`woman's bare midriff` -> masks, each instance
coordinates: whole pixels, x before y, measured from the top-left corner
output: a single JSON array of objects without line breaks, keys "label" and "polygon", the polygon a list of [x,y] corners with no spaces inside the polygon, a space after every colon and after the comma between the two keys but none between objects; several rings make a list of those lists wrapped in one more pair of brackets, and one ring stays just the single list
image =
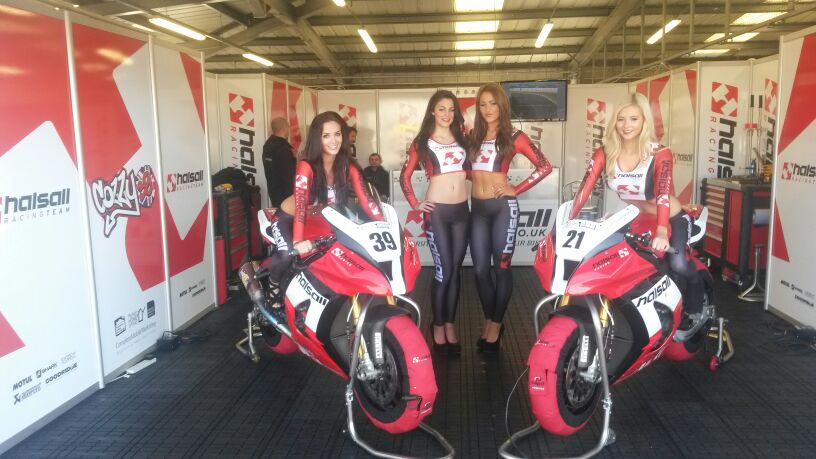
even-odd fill
[{"label": "woman's bare midriff", "polygon": [[496,197],[496,189],[500,187],[504,187],[504,196],[515,196],[514,187],[509,182],[506,174],[501,172],[473,171],[471,176],[472,178],[472,188],[471,193],[473,198],[480,199],[491,199]]},{"label": "woman's bare midriff", "polygon": [[[656,215],[656,199],[651,200],[645,201],[625,200],[626,204],[631,204],[637,207],[641,213]],[[683,209],[680,203],[675,196],[670,196],[670,218],[678,214]]]},{"label": "woman's bare midriff", "polygon": [[467,200],[466,177],[466,172],[451,172],[444,174],[436,175],[430,179],[429,186],[424,199],[435,203],[448,204],[456,204]]}]

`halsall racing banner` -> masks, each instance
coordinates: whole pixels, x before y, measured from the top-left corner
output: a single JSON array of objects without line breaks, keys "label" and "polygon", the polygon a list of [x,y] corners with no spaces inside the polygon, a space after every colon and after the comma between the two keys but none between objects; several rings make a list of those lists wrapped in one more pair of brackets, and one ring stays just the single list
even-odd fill
[{"label": "halsall racing banner", "polygon": [[674,157],[673,174],[674,193],[682,204],[691,203],[696,192],[694,184],[694,165],[695,129],[697,117],[697,72],[696,67],[676,70],[671,73],[671,84],[670,129],[671,147]]},{"label": "halsall racing banner", "polygon": [[164,195],[170,283],[170,297],[172,312],[172,329],[178,329],[216,303],[212,268],[213,260],[210,241],[213,236],[210,194],[207,180],[208,176],[203,106],[202,67],[197,59],[188,54],[154,44],[153,48],[161,157],[163,175],[162,188]]},{"label": "halsall racing banner", "polygon": [[62,16],[54,17],[4,6],[0,10],[0,69],[0,98],[3,102],[0,112],[0,280],[0,436],[0,455],[14,443],[17,434],[98,382],[99,370],[87,257],[87,241],[80,202],[81,191],[72,123],[65,27]]},{"label": "halsall racing banner", "polygon": [[771,255],[769,259],[767,289],[767,306],[805,325],[816,327],[816,287],[813,281],[816,270],[816,246],[813,242],[813,216],[816,212],[816,203],[813,198],[816,194],[816,122],[816,106],[813,102],[816,98],[816,87],[813,83],[816,79],[816,26],[781,38],[780,55],[779,110],[779,131],[773,181],[773,210],[771,236]]},{"label": "halsall racing banner", "polygon": [[[110,32],[75,22],[72,26],[79,112],[90,213],[90,223],[105,375],[109,375],[155,344],[161,333],[169,328],[162,238],[160,188],[164,182],[158,175],[158,166],[148,43],[143,39]],[[87,21],[77,16],[76,21]]]}]

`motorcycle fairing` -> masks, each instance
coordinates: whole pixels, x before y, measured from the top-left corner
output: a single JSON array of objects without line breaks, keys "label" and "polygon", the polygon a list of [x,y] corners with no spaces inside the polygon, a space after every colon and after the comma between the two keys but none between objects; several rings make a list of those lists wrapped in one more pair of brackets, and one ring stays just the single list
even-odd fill
[{"label": "motorcycle fairing", "polygon": [[[403,239],[396,210],[388,204],[382,204],[384,220],[356,224],[331,207],[324,208],[322,212],[325,219],[335,228],[335,232],[349,248],[354,248],[359,254],[368,257],[387,279],[393,294],[403,294],[407,292],[407,284],[403,266],[400,262],[403,248],[402,243]],[[345,241],[346,238],[356,244],[350,244]],[[363,251],[356,250],[359,246]]]},{"label": "motorcycle fairing", "polygon": [[350,296],[356,293],[367,293],[379,296],[391,295],[391,286],[389,282],[370,258],[362,256],[341,242],[347,242],[342,238],[338,238],[338,241],[333,244],[324,255],[310,264],[309,269],[328,284],[335,293]]}]

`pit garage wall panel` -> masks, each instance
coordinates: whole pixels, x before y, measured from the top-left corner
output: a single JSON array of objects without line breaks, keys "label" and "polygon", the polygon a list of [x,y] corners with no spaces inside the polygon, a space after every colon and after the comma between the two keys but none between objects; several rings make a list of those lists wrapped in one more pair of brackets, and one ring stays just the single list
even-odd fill
[{"label": "pit garage wall panel", "polygon": [[[426,89],[404,90],[378,90],[378,108],[377,113],[379,129],[379,152],[383,159],[383,167],[392,171],[397,171],[406,160],[409,147],[418,132],[422,122],[428,101],[435,90],[431,88]],[[391,196],[395,198],[403,194],[395,189]],[[325,90],[319,93],[319,102],[323,100]]]},{"label": "pit garage wall panel", "polygon": [[697,73],[696,68],[689,68],[671,72],[671,86],[670,125],[671,147],[673,154],[673,178],[674,192],[681,203],[686,204],[692,202],[696,193],[694,182],[695,123],[697,117],[696,107],[697,99]]},{"label": "pit garage wall panel", "polygon": [[816,270],[816,246],[813,242],[813,216],[816,212],[816,202],[812,199],[816,194],[816,152],[813,147],[816,143],[816,106],[813,102],[816,98],[816,26],[804,31],[781,38],[780,67],[779,132],[773,182],[773,208],[771,238],[771,256],[769,262],[767,288],[767,306],[801,323],[816,328],[816,288],[813,281]]},{"label": "pit garage wall panel", "polygon": [[[358,128],[358,135],[356,143],[357,157],[359,164],[363,167],[368,166],[368,156],[377,150],[377,90],[351,90],[349,91],[319,91],[318,96],[318,112],[331,111],[337,112],[350,126]],[[383,166],[387,169],[393,169],[398,167],[393,157],[386,158],[383,152],[379,152],[383,158]]]},{"label": "pit garage wall panel", "polygon": [[209,152],[210,172],[214,173],[222,169],[222,160],[220,152],[219,125],[219,114],[217,94],[217,76],[206,72],[205,77],[205,88],[206,92],[205,105],[207,115],[207,119],[209,144]]},{"label": "pit garage wall panel", "polygon": [[99,364],[96,349],[86,240],[72,119],[65,26],[62,16],[52,17],[5,6],[0,12],[0,98],[0,223],[0,379],[0,453],[10,447],[14,436],[98,382]]},{"label": "pit garage wall panel", "polygon": [[172,311],[173,329],[181,327],[215,303],[212,269],[213,260],[210,241],[213,236],[210,194],[207,184],[207,157],[204,124],[203,105],[202,67],[199,61],[188,54],[154,44],[153,48],[162,170],[170,281],[170,298]]},{"label": "pit garage wall panel", "polygon": [[231,166],[242,170],[247,176],[252,184],[260,187],[264,203],[269,199],[262,161],[262,151],[265,138],[267,121],[264,116],[263,85],[261,76],[233,76],[226,78],[219,76],[217,96],[220,122],[221,156],[223,167]]},{"label": "pit garage wall panel", "polygon": [[[754,134],[751,140],[751,151],[756,150],[758,156],[762,157],[765,164],[773,164],[775,156],[775,141],[778,131],[777,123],[779,94],[779,56],[772,56],[767,58],[755,61],[752,67],[751,87],[757,106],[754,110],[754,122],[758,122],[758,129]],[[758,96],[763,98],[760,106]]]},{"label": "pit garage wall panel", "polygon": [[699,184],[705,178],[724,178],[745,174],[748,163],[747,131],[744,127],[748,120],[750,100],[750,66],[748,62],[705,62],[700,64],[699,79],[699,105],[697,157],[697,180]]},{"label": "pit garage wall panel", "polygon": [[158,165],[148,42],[144,40],[74,23],[71,28],[73,34],[79,111],[90,212],[90,223],[105,375],[109,375],[153,345],[164,330],[169,329],[161,220],[160,179],[157,175]]}]

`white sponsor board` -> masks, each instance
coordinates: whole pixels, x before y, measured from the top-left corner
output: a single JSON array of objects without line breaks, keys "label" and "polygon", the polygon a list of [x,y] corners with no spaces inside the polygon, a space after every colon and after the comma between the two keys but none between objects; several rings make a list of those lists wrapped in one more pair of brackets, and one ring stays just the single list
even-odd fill
[{"label": "white sponsor board", "polygon": [[364,167],[368,165],[368,156],[372,153],[377,151],[378,140],[377,135],[378,130],[377,121],[377,90],[331,90],[329,91],[319,91],[318,96],[318,112],[331,111],[337,112],[346,122],[351,127],[355,127],[358,131],[356,143],[357,159],[360,165]]},{"label": "white sponsor board", "polygon": [[816,72],[816,27],[811,27],[800,32],[782,37],[780,49],[779,113],[779,134],[776,140],[777,154],[774,165],[773,188],[774,213],[772,217],[771,244],[771,255],[769,259],[767,289],[767,306],[798,322],[816,328],[816,288],[813,281],[813,274],[816,270],[816,244],[813,244],[812,227],[816,204],[812,198],[816,193],[816,154],[813,147],[816,142],[816,111],[813,104],[813,79]]},{"label": "white sponsor board", "polygon": [[217,75],[209,73],[205,73],[205,90],[206,94],[205,103],[205,108],[207,114],[209,155],[210,169],[213,173],[223,169],[222,158],[220,152],[220,134],[219,115],[217,95]]},{"label": "white sponsor board", "polygon": [[[562,167],[563,136],[566,122],[524,121],[513,121],[513,127],[524,132],[541,151],[553,167],[558,168]],[[518,169],[533,168],[532,164],[524,155],[518,154],[512,159],[511,168]]]},{"label": "white sponsor board", "polygon": [[673,154],[673,177],[674,193],[683,204],[692,202],[696,193],[694,182],[694,163],[695,139],[697,91],[697,73],[696,66],[677,70],[671,73],[671,88],[670,127],[671,147]]},{"label": "white sponsor board", "polygon": [[212,265],[213,261],[211,238],[213,231],[206,151],[201,64],[190,56],[175,50],[154,45],[154,64],[157,95],[161,160],[163,176],[161,189],[166,202],[167,253],[170,273],[170,295],[173,329],[181,327],[216,303]]},{"label": "white sponsor board", "polygon": [[379,152],[383,160],[383,168],[397,173],[407,158],[407,153],[411,143],[419,131],[429,99],[436,90],[430,88],[412,90],[378,90],[378,99]]}]

